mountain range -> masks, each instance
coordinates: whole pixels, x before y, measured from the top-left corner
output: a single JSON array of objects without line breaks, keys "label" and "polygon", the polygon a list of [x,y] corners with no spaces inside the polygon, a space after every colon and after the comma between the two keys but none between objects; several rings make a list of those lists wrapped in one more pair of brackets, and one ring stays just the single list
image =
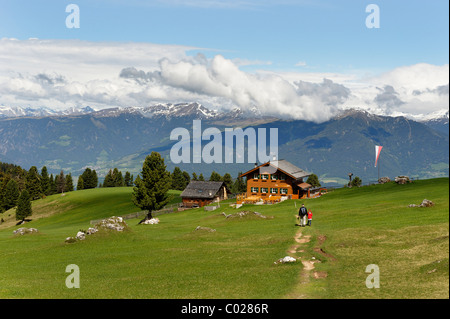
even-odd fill
[{"label": "mountain range", "polygon": [[348,173],[352,173],[367,182],[377,180],[378,169],[374,167],[375,152],[374,145],[383,145],[380,157],[380,176],[410,175],[415,178],[426,178],[449,175],[449,156],[448,111],[439,117],[426,119],[420,122],[402,117],[380,116],[357,110],[348,110],[321,124],[299,120],[286,120],[263,116],[256,111],[244,112],[238,108],[225,112],[213,111],[198,103],[181,103],[177,104],[160,104],[144,107],[112,108],[97,111],[88,106],[60,111],[44,108],[36,109],[0,106],[0,161],[17,164],[27,169],[33,165],[39,168],[46,165],[50,172],[57,173],[62,169],[77,177],[87,166],[96,169],[100,177],[105,175],[110,168],[117,167],[121,170],[139,174],[145,156],[153,151],[159,151],[165,158],[168,169],[172,170],[176,166],[191,173],[202,173],[206,177],[214,170],[222,174],[228,172],[235,178],[239,171],[247,171],[253,167],[253,163],[174,164],[170,160],[170,150],[177,141],[170,140],[170,133],[175,128],[185,128],[192,133],[193,120],[201,118],[203,131],[209,127],[218,128],[223,133],[226,128],[232,127],[278,129],[278,156],[309,172],[317,174],[324,184],[345,184],[348,179]]}]

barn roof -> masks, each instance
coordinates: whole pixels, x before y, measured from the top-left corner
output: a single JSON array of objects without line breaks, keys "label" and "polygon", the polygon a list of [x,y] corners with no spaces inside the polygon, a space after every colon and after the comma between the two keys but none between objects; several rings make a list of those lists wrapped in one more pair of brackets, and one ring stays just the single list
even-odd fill
[{"label": "barn roof", "polygon": [[213,199],[216,195],[224,183],[221,181],[217,182],[213,181],[190,181],[190,182],[183,192],[181,194],[181,198],[196,198]]},{"label": "barn roof", "polygon": [[252,172],[253,172],[261,167],[269,165],[277,168],[281,171],[289,175],[295,179],[297,180],[306,177],[310,176],[311,174],[294,165],[286,160],[282,159],[284,160],[277,160],[268,162],[258,166],[240,176],[244,176]]}]

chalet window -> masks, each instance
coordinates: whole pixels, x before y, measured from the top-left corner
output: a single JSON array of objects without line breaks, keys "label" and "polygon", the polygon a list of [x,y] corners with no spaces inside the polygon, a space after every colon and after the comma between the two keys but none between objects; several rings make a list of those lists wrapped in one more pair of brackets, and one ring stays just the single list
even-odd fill
[{"label": "chalet window", "polygon": [[269,175],[267,174],[262,174],[261,177],[263,180],[267,180],[269,177]]},{"label": "chalet window", "polygon": [[278,188],[271,188],[270,191],[272,194],[278,194]]},{"label": "chalet window", "polygon": [[278,180],[278,176],[273,174],[271,176],[271,180]]},{"label": "chalet window", "polygon": [[266,194],[264,193],[268,193],[268,188],[261,187],[261,193]]},{"label": "chalet window", "polygon": [[253,193],[257,193],[258,191],[258,187],[251,187],[251,192]]},{"label": "chalet window", "polygon": [[279,174],[279,176],[278,176],[280,180],[285,180],[285,174],[281,174],[283,173]]},{"label": "chalet window", "polygon": [[286,188],[281,188],[280,190],[280,194],[288,194],[288,189]]},{"label": "chalet window", "polygon": [[259,174],[258,173],[254,173],[253,179],[259,179]]}]

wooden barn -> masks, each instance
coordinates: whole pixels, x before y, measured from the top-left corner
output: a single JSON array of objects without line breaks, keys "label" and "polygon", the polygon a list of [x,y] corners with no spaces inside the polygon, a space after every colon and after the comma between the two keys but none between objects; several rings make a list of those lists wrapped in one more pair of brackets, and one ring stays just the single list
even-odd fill
[{"label": "wooden barn", "polygon": [[194,207],[202,207],[212,202],[220,200],[224,200],[228,198],[227,191],[226,187],[224,182],[202,181],[191,181],[182,193],[181,195],[182,199],[183,207],[191,208]]},{"label": "wooden barn", "polygon": [[241,175],[241,177],[246,177],[247,183],[247,191],[244,197],[250,202],[253,198],[256,202],[260,200],[267,201],[277,201],[282,197],[286,197],[294,199],[309,197],[312,186],[305,181],[311,174],[301,169],[285,160],[278,160],[265,163],[259,166],[255,164],[254,168]]}]

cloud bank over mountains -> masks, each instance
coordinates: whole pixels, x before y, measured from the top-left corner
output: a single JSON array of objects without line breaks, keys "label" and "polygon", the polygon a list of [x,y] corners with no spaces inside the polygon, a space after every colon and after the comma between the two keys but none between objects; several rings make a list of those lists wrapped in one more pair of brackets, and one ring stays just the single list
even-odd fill
[{"label": "cloud bank over mountains", "polygon": [[[270,62],[250,61],[243,57],[239,59],[228,59],[219,53],[209,58],[200,53],[192,55],[193,50],[209,52],[213,50],[184,46],[143,43],[114,43],[71,40],[32,40],[0,39],[0,105],[37,107],[44,106],[58,109],[89,105],[97,109],[112,107],[147,106],[156,103],[172,103],[197,101],[214,110],[227,110],[237,106],[244,110],[256,109],[263,114],[285,118],[301,119],[319,122],[326,121],[343,109],[358,108],[382,115],[402,115],[416,117],[449,108],[449,64],[440,66],[423,63],[400,67],[387,72],[369,77],[362,77],[357,73],[337,74],[313,73],[301,72],[298,67],[292,66],[293,72],[274,70]],[[253,72],[243,71],[242,65],[258,65],[261,69]]]}]

